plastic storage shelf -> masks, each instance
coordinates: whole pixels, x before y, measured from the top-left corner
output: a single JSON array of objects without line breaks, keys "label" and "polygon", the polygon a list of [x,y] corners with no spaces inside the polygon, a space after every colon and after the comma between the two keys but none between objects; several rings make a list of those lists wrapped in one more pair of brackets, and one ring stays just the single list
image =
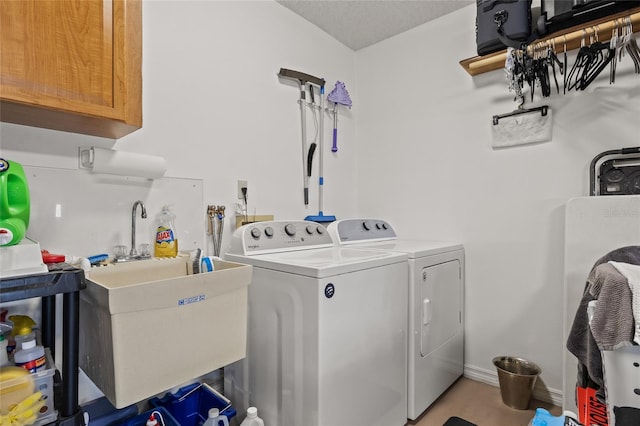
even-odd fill
[{"label": "plastic storage shelf", "polygon": [[50,265],[48,273],[0,279],[0,303],[15,301],[38,297],[42,298],[42,342],[45,347],[49,347],[52,355],[55,360],[55,297],[58,293],[63,295],[63,339],[62,343],[63,351],[60,401],[54,401],[59,413],[57,419],[51,418],[52,422],[62,426],[73,425],[84,425],[83,413],[78,403],[79,313],[79,292],[86,287],[84,271],[66,264]]}]

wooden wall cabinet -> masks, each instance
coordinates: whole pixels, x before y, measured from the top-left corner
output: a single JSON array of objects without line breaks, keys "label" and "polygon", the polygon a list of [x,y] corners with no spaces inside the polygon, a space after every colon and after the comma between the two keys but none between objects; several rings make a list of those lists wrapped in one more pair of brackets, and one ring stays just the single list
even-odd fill
[{"label": "wooden wall cabinet", "polygon": [[21,0],[17,1],[0,1],[0,121],[117,139],[142,127],[142,0]]}]

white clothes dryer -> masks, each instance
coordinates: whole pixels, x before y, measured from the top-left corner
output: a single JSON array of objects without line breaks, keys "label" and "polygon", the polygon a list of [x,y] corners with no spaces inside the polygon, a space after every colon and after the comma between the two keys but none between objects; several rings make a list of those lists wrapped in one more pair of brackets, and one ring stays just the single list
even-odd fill
[{"label": "white clothes dryer", "polygon": [[225,387],[240,388],[248,398],[248,404],[257,407],[266,424],[276,426],[405,426],[407,397],[406,354],[407,335],[406,304],[408,289],[407,255],[403,253],[382,252],[335,246],[323,225],[307,221],[271,221],[245,225],[234,232],[229,252],[224,259],[253,266],[253,278],[249,288],[249,305],[247,358],[225,369]]},{"label": "white clothes dryer", "polygon": [[408,321],[409,334],[408,345],[408,369],[407,374],[408,394],[407,419],[415,420],[452,384],[463,374],[464,362],[464,249],[461,244],[435,241],[399,239],[391,225],[384,220],[372,219],[345,219],[328,224],[328,231],[335,243],[341,246],[382,251],[407,253],[409,274]]}]

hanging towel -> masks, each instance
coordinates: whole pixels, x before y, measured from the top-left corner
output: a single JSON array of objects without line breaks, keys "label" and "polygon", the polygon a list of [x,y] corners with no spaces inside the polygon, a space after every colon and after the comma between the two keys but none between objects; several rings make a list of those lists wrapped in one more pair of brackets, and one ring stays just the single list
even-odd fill
[{"label": "hanging towel", "polygon": [[635,327],[631,304],[631,292],[627,278],[613,266],[611,261],[597,266],[595,270],[594,279],[587,291],[597,300],[590,323],[590,327],[594,340],[600,350],[614,350],[620,347],[631,345]]},{"label": "hanging towel", "polygon": [[596,268],[601,264],[611,261],[640,265],[640,246],[627,246],[611,251],[596,261],[588,275],[583,296],[579,304],[566,344],[567,349],[578,359],[578,371],[577,384],[581,387],[591,386],[598,389],[596,396],[601,402],[605,402],[601,353],[589,327],[587,308],[589,302],[596,299],[589,290],[595,281]]},{"label": "hanging towel", "polygon": [[633,340],[635,343],[640,345],[640,266],[625,263],[610,261],[610,262],[628,281],[632,296],[632,311],[635,323],[634,336]]}]

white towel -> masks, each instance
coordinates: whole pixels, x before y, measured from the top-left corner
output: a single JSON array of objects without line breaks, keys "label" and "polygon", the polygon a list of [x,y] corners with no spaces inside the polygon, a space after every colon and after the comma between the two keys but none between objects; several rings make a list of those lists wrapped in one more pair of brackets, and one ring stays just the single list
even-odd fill
[{"label": "white towel", "polygon": [[632,294],[632,311],[634,316],[635,324],[634,342],[640,345],[640,265],[636,265],[625,263],[610,261],[609,263],[613,265],[627,280]]}]

